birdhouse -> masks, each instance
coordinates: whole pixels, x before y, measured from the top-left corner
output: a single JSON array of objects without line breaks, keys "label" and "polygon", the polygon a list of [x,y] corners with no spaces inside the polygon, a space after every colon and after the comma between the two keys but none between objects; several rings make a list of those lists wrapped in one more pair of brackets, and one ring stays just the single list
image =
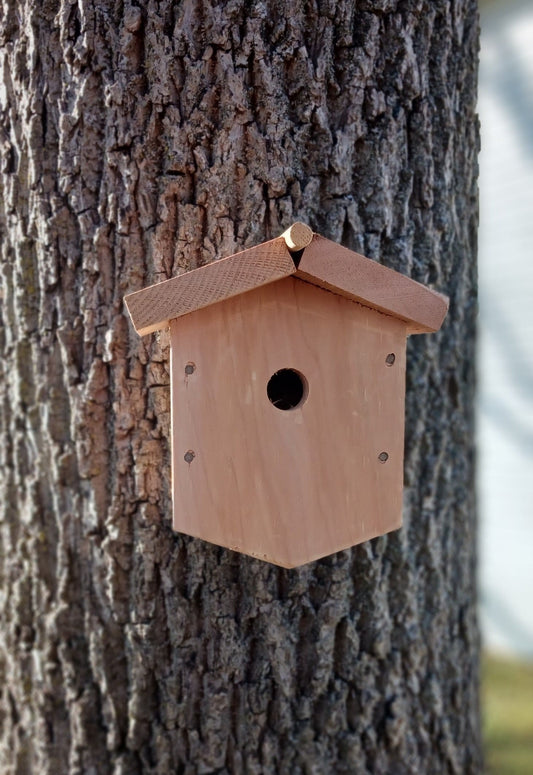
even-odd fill
[{"label": "birdhouse", "polygon": [[290,569],[401,527],[402,507],[406,336],[439,330],[447,311],[448,298],[402,275],[318,235],[302,224],[294,224],[283,236],[126,296],[125,300],[135,328],[141,336],[170,326],[171,378],[173,529]]}]

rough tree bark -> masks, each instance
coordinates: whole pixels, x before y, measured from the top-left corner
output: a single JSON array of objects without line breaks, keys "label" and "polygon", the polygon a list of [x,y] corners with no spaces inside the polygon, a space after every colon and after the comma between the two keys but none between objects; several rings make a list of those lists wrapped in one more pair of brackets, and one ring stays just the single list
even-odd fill
[{"label": "rough tree bark", "polygon": [[[358,774],[480,773],[472,435],[473,421],[477,122],[474,114],[478,28],[475,0],[201,0],[0,0],[1,284],[0,373],[0,768],[3,775],[182,773],[351,773]],[[451,312],[441,334],[411,339],[408,353],[405,528],[298,570],[288,571],[173,533],[170,526],[168,341],[165,335],[139,339],[129,326],[121,299],[125,293],[276,235],[295,220],[451,295]]]}]

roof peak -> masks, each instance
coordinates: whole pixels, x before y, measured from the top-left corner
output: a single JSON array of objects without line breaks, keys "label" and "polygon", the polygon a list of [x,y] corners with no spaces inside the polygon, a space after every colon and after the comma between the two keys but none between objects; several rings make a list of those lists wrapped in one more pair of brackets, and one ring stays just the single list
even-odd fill
[{"label": "roof peak", "polygon": [[170,320],[292,275],[300,279],[405,321],[408,333],[436,332],[441,326],[448,308],[447,297],[399,273],[315,233],[305,224],[297,221],[279,237],[130,294],[124,299],[137,333],[144,335],[168,326]]}]

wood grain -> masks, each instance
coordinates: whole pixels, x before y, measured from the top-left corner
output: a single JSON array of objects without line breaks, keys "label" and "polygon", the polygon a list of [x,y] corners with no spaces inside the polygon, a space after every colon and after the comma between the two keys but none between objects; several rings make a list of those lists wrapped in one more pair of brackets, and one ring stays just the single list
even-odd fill
[{"label": "wood grain", "polygon": [[168,280],[148,287],[125,297],[125,301],[136,331],[142,336],[168,326],[170,319],[176,318],[219,301],[245,292],[294,273],[295,267],[285,242],[281,236],[271,241],[266,242]]},{"label": "wood grain", "polygon": [[406,322],[408,334],[435,332],[440,328],[446,315],[448,307],[448,298],[403,275],[319,235],[314,234],[312,243],[305,249],[296,273],[297,277],[398,318]]},{"label": "wood grain", "polygon": [[[168,326],[170,320],[293,274],[298,278],[405,321],[408,334],[434,332],[440,328],[448,309],[448,298],[407,277],[319,235],[314,235],[309,227],[299,222],[294,224],[277,239],[267,242],[128,295],[125,302],[136,330],[142,336]],[[289,253],[305,249],[297,269]]]},{"label": "wood grain", "polygon": [[293,224],[281,235],[284,239],[290,252],[297,252],[307,247],[311,242],[313,238],[313,231],[309,226],[301,222],[297,222]]},{"label": "wood grain", "polygon": [[[171,322],[174,529],[291,568],[400,527],[402,497],[405,355],[406,324],[293,278],[288,278]],[[271,376],[281,368],[292,368],[304,375],[308,384],[308,397],[301,406],[285,412],[278,409],[267,399],[266,386]],[[389,367],[385,358],[394,352],[394,364]],[[384,463],[378,457],[384,451],[389,456]]]}]

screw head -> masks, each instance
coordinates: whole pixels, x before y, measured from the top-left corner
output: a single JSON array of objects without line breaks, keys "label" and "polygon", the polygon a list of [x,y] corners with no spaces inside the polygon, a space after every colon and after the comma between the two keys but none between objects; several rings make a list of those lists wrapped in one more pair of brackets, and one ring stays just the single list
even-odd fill
[{"label": "screw head", "polygon": [[385,361],[388,366],[392,366],[394,364],[395,360],[395,355],[394,353],[390,353],[386,356]]},{"label": "screw head", "polygon": [[194,451],[190,450],[189,450],[185,453],[184,457],[185,463],[186,461],[189,465],[192,462],[195,457],[195,455]]},{"label": "screw head", "polygon": [[388,460],[389,456],[387,452],[383,451],[378,456],[378,458],[380,462],[384,463]]},{"label": "screw head", "polygon": [[185,373],[186,375],[190,375],[194,373],[195,369],[196,368],[194,363],[190,362],[186,364],[185,369]]}]

